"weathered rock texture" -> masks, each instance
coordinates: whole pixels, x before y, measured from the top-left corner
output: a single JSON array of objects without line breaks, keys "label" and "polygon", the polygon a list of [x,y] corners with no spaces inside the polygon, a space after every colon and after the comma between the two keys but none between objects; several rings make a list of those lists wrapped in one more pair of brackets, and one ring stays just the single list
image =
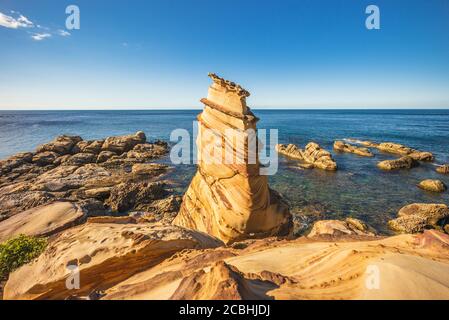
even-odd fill
[{"label": "weathered rock texture", "polygon": [[[143,132],[138,132],[127,136],[109,137],[104,140],[83,140],[77,136],[61,136],[48,143],[39,146],[35,153],[20,153],[0,162],[0,221],[11,217],[20,212],[59,200],[64,200],[78,203],[89,202],[89,207],[96,203],[96,214],[101,211],[105,214],[122,210],[145,210],[146,205],[150,205],[150,199],[159,200],[169,192],[159,192],[161,188],[147,188],[139,194],[141,198],[125,201],[134,197],[136,189],[143,187],[168,170],[167,166],[148,162],[167,153],[168,149],[167,144],[160,141],[148,143]],[[148,195],[150,189],[158,193],[145,198],[142,193]]]},{"label": "weathered rock texture", "polygon": [[22,234],[33,236],[48,236],[73,226],[81,222],[86,218],[86,214],[78,205],[68,202],[54,202],[54,203],[31,209],[24,211],[10,218],[0,222],[0,243],[15,236]]},{"label": "weathered rock texture", "polygon": [[404,156],[408,156],[417,161],[433,161],[434,157],[432,153],[428,152],[424,152],[420,151],[404,146],[400,144],[389,142],[385,142],[377,145],[376,148],[384,152],[400,155]]},{"label": "weathered rock texture", "polygon": [[439,166],[436,169],[437,172],[443,174],[449,174],[449,165],[447,164]]},{"label": "weathered rock texture", "polygon": [[331,153],[321,148],[318,144],[314,142],[309,142],[306,146],[304,150],[302,150],[293,144],[285,145],[279,144],[275,147],[277,152],[291,158],[303,161],[307,164],[316,168],[324,170],[333,171],[337,170],[337,164],[333,159]]},{"label": "weathered rock texture", "polygon": [[[287,206],[282,200],[278,194],[269,189],[267,177],[259,174],[260,165],[256,155],[251,162],[249,144],[252,138],[249,130],[255,130],[257,119],[246,105],[246,98],[250,94],[238,85],[218,77],[210,73],[213,83],[210,87],[207,99],[200,100],[206,105],[203,111],[198,117],[199,125],[197,144],[200,155],[198,163],[198,169],[184,197],[180,211],[173,224],[206,232],[228,242],[246,238],[288,234],[291,228],[291,217]],[[205,150],[214,150],[218,139],[222,153],[216,152],[204,154]],[[227,153],[231,155],[234,161],[223,161],[223,156]],[[228,134],[229,129],[235,129],[231,132],[237,136],[236,140]],[[208,129],[212,129],[214,137]]]},{"label": "weathered rock texture", "polygon": [[386,160],[382,161],[377,164],[378,168],[388,171],[392,170],[403,169],[410,169],[412,168],[418,164],[414,159],[408,156],[405,156],[398,159],[390,160]]},{"label": "weathered rock texture", "polygon": [[445,184],[442,181],[438,180],[431,179],[427,179],[422,181],[418,184],[418,187],[424,190],[435,192],[444,192],[447,188]]},{"label": "weathered rock texture", "polygon": [[[128,278],[138,272],[154,266],[175,253],[184,249],[198,249],[221,246],[221,242],[203,233],[174,226],[170,226],[108,223],[89,223],[64,231],[51,240],[44,253],[31,263],[22,267],[11,274],[4,290],[4,299],[64,299],[74,296],[87,296],[94,292],[100,292]],[[78,266],[80,278],[80,289],[67,290],[66,281],[70,272],[68,265]]]},{"label": "weathered rock texture", "polygon": [[343,142],[344,141],[335,141],[334,144],[333,149],[339,151],[339,152],[352,153],[362,156],[368,157],[372,157],[375,155],[374,154],[370,152],[368,148],[354,146]]},{"label": "weathered rock texture", "polygon": [[[212,249],[183,251],[109,289],[103,299],[236,299],[244,298],[265,299],[449,299],[449,236],[433,230],[426,230],[422,235],[402,235],[385,238],[370,238],[363,241],[355,241],[345,236],[344,240],[333,239],[329,241],[304,238],[276,241],[272,239],[247,240],[245,249],[236,249],[229,247]],[[373,288],[366,285],[374,266],[378,268],[380,275],[379,287]]]},{"label": "weathered rock texture", "polygon": [[389,221],[388,224],[392,230],[407,233],[417,233],[430,228],[442,228],[449,221],[449,208],[444,204],[434,204],[414,203],[401,208],[398,213],[398,218]]},{"label": "weathered rock texture", "polygon": [[313,237],[326,235],[333,236],[350,235],[371,236],[375,235],[375,231],[360,220],[353,218],[348,218],[343,221],[339,220],[324,220],[318,221],[313,225],[312,229],[308,235],[309,238]]}]

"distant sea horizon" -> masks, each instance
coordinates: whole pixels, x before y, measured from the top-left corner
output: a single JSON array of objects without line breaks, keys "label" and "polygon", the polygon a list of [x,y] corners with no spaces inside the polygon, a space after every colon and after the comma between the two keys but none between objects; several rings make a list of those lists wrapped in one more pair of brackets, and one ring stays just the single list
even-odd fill
[{"label": "distant sea horizon", "polygon": [[[279,129],[279,143],[293,143],[303,147],[312,140],[331,152],[339,167],[338,172],[326,172],[319,170],[301,170],[295,161],[280,157],[278,174],[269,177],[271,187],[281,193],[290,204],[291,211],[297,216],[311,217],[318,214],[324,219],[350,217],[357,217],[370,224],[383,233],[388,234],[387,221],[396,216],[398,210],[404,205],[415,202],[449,204],[449,192],[438,194],[426,192],[415,186],[423,179],[439,179],[449,185],[449,176],[436,173],[435,169],[437,164],[449,163],[449,109],[403,109],[283,109],[279,108],[265,109],[251,108],[259,119],[258,129]],[[78,135],[87,140],[134,133],[138,131],[144,131],[149,141],[157,139],[169,141],[171,131],[180,127],[190,131],[201,109],[115,110],[0,110],[0,160],[19,152],[35,150],[38,145],[49,141],[62,134]],[[433,163],[423,163],[414,169],[391,172],[383,172],[376,167],[377,162],[387,159],[393,159],[398,156],[374,151],[375,157],[365,158],[350,154],[340,154],[332,150],[334,141],[348,138],[381,142],[395,142],[421,150],[433,152],[437,160]],[[196,170],[195,164],[176,166],[168,178],[172,180],[178,193],[182,195]],[[168,157],[160,161],[170,163]]]}]

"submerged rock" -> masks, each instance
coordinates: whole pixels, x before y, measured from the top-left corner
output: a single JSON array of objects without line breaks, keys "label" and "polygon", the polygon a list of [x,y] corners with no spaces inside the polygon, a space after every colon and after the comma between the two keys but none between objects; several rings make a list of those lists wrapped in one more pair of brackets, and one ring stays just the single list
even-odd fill
[{"label": "submerged rock", "polygon": [[276,193],[269,189],[267,175],[260,175],[260,164],[257,160],[250,164],[249,157],[248,143],[236,143],[233,137],[228,136],[226,130],[234,129],[238,140],[247,142],[250,136],[247,130],[255,130],[257,119],[246,105],[246,98],[250,93],[235,84],[210,73],[213,83],[209,89],[208,98],[201,101],[206,105],[203,111],[198,117],[199,124],[198,147],[200,153],[215,147],[217,142],[210,137],[208,129],[216,130],[216,134],[220,134],[220,143],[229,146],[228,150],[234,159],[238,157],[242,159],[242,163],[227,163],[221,158],[215,158],[210,153],[204,156],[213,158],[206,160],[202,157],[198,164],[198,170],[184,196],[180,211],[173,223],[177,225],[206,232],[221,239],[227,243],[247,238],[271,236],[288,234],[292,226],[291,216],[288,207]]},{"label": "submerged rock", "polygon": [[383,170],[388,170],[406,169],[410,169],[417,165],[418,163],[412,158],[408,156],[405,156],[398,159],[392,160],[386,160],[382,161],[377,164],[378,168],[382,169]]},{"label": "submerged rock", "polygon": [[424,229],[435,228],[441,228],[441,226],[445,225],[449,215],[449,208],[444,204],[432,204],[414,203],[401,208],[398,213],[398,218],[389,221],[388,224],[391,229],[395,231],[407,233],[416,233],[424,231]]},{"label": "submerged rock", "polygon": [[416,186],[424,190],[435,192],[444,192],[447,188],[445,184],[442,181],[438,180],[431,179],[427,179],[422,181]]},{"label": "submerged rock", "polygon": [[369,151],[369,149],[361,147],[354,146],[343,142],[344,141],[335,141],[333,148],[338,151],[348,153],[353,153],[362,156],[368,157],[372,157],[375,155]]}]

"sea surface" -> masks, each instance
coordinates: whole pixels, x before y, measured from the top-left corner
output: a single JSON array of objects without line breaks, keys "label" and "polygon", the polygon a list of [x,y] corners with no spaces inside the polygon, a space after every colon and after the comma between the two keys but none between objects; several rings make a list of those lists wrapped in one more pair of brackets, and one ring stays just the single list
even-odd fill
[{"label": "sea surface", "polygon": [[[319,170],[300,170],[295,162],[281,157],[277,175],[270,177],[270,185],[284,196],[290,204],[292,213],[318,214],[325,218],[357,217],[363,220],[383,233],[390,233],[385,223],[396,215],[398,209],[407,204],[415,202],[440,203],[449,204],[449,191],[439,194],[422,191],[415,185],[423,179],[437,178],[449,185],[449,177],[435,172],[435,164],[449,163],[449,110],[252,110],[261,119],[257,128],[278,129],[280,143],[294,143],[303,146],[313,140],[332,152],[339,167],[338,172],[327,172]],[[183,128],[192,131],[192,124],[201,110],[182,110],[152,111],[0,111],[0,160],[18,152],[34,150],[38,145],[50,141],[59,134],[79,135],[86,139],[97,139],[109,136],[128,134],[141,130],[145,132],[149,140],[160,139],[169,140],[172,129]],[[378,161],[397,158],[393,155],[378,152],[374,148],[375,158],[369,158],[337,153],[332,150],[334,140],[347,138],[385,142],[389,141],[400,143],[420,150],[433,152],[436,157],[435,163],[423,163],[417,168],[384,173],[375,166]],[[169,176],[174,180],[177,192],[183,193],[195,171],[195,165],[178,165]]]}]

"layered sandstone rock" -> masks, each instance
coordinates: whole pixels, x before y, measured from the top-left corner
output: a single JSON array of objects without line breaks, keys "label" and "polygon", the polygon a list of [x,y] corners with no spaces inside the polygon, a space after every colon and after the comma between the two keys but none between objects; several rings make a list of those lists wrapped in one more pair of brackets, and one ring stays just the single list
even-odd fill
[{"label": "layered sandstone rock", "polygon": [[438,180],[431,179],[427,179],[422,181],[418,184],[418,187],[424,190],[435,192],[444,192],[447,188],[445,184],[442,181]]},{"label": "layered sandstone rock", "polygon": [[368,157],[372,157],[375,155],[372,153],[366,148],[354,146],[343,142],[344,141],[335,141],[333,146],[334,150],[341,152],[349,153],[353,153],[362,156]]},{"label": "layered sandstone rock", "polygon": [[444,204],[434,204],[414,203],[401,208],[398,213],[398,218],[389,221],[388,224],[391,229],[395,231],[407,233],[417,233],[429,228],[441,228],[449,221],[449,208]]},{"label": "layered sandstone rock", "polygon": [[[359,236],[354,236],[357,241],[346,236],[341,240],[337,238],[313,240],[304,237],[292,241],[268,239],[246,241],[246,248],[237,250],[231,247],[222,247],[214,249],[183,251],[107,290],[103,299],[237,299],[243,298],[262,299],[449,299],[449,279],[446,275],[449,271],[449,236],[433,230],[426,230],[423,234],[376,238],[371,237],[361,241]],[[370,287],[373,270],[379,270],[380,282],[379,287]]]},{"label": "layered sandstone rock", "polygon": [[73,226],[81,222],[86,218],[86,214],[83,211],[80,206],[69,202],[55,202],[55,203],[24,211],[10,218],[0,222],[0,242],[21,234],[32,236],[48,236]]},{"label": "layered sandstone rock", "polygon": [[331,153],[327,151],[322,148],[318,144],[314,142],[309,142],[306,146],[304,150],[300,149],[296,145],[292,144],[286,145],[278,144],[276,147],[277,152],[291,158],[305,162],[306,166],[302,166],[305,168],[309,168],[311,167],[329,171],[333,171],[337,170],[337,165],[332,157]]},{"label": "layered sandstone rock", "polygon": [[433,161],[434,157],[432,153],[428,152],[419,151],[396,143],[386,142],[385,143],[381,143],[376,146],[376,148],[380,150],[385,152],[404,156],[408,156],[412,158],[413,160],[418,161]]},{"label": "layered sandstone rock", "polygon": [[208,98],[200,100],[206,105],[203,111],[198,117],[199,125],[197,144],[200,156],[198,163],[198,169],[184,197],[180,211],[173,224],[206,232],[228,242],[246,238],[288,234],[291,228],[291,217],[287,207],[278,194],[269,189],[268,185],[267,176],[260,174],[260,166],[256,151],[254,147],[256,142],[255,132],[257,119],[246,104],[246,98],[250,94],[238,85],[223,79],[213,74],[209,74],[213,82],[209,89]]},{"label": "layered sandstone rock", "polygon": [[391,170],[404,169],[410,169],[417,165],[418,163],[412,158],[408,156],[405,156],[398,159],[390,160],[386,160],[382,161],[377,164],[378,168],[389,171]]},{"label": "layered sandstone rock", "polygon": [[326,235],[333,236],[349,235],[370,236],[374,236],[375,234],[374,230],[358,219],[352,218],[348,218],[343,221],[339,220],[323,220],[315,222],[312,229],[308,235],[309,238],[313,237]]},{"label": "layered sandstone rock", "polygon": [[[11,274],[4,290],[4,299],[64,299],[74,296],[87,296],[94,292],[100,292],[128,278],[137,272],[142,271],[155,265],[179,251],[186,249],[200,249],[221,246],[221,242],[203,233],[174,226],[143,225],[114,223],[88,223],[65,231],[51,239],[45,251],[33,262],[20,268]],[[78,266],[80,276],[80,289],[69,290],[65,284],[70,273],[68,266]]]}]

